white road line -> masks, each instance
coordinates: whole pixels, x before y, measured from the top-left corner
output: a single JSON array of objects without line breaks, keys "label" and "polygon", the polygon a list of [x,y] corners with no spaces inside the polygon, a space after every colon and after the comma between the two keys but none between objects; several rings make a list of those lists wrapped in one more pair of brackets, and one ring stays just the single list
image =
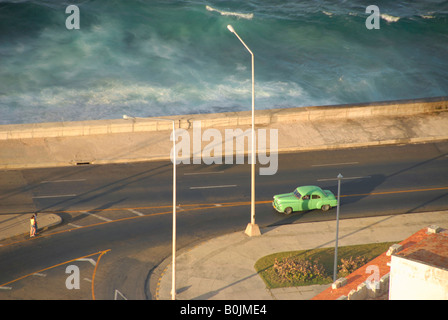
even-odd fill
[{"label": "white road line", "polygon": [[41,273],[34,273],[33,276],[45,277],[48,275]]},{"label": "white road line", "polygon": [[139,216],[144,216],[144,214],[136,210],[132,209],[126,209],[129,211]]},{"label": "white road line", "polygon": [[46,183],[56,183],[73,182],[80,182],[88,180],[86,179],[72,179],[70,180],[54,180],[46,181],[42,181],[41,184]]},{"label": "white road line", "polygon": [[191,173],[184,173],[184,175],[199,175],[214,174],[220,174],[225,172],[223,171],[220,171],[216,172],[199,172],[193,173],[195,172]]},{"label": "white road line", "polygon": [[360,162],[347,162],[343,163],[339,163],[325,164],[317,164],[311,166],[313,167],[318,167],[331,166],[346,165],[350,165],[357,164]]},{"label": "white road line", "polygon": [[96,261],[94,259],[90,258],[79,258],[81,259],[76,259],[76,261],[84,261],[89,262],[94,266],[96,266]]},{"label": "white road line", "polygon": [[115,292],[114,296],[114,300],[117,300],[118,296],[121,296],[124,300],[128,300],[127,299],[120,291],[116,289]]},{"label": "white road line", "polygon": [[38,199],[52,198],[69,197],[76,197],[76,194],[67,194],[65,195],[53,195],[39,196],[35,196],[31,198]]},{"label": "white road line", "polygon": [[12,288],[13,287],[4,286],[0,286],[0,290],[11,290]]},{"label": "white road line", "polygon": [[[358,177],[343,177],[342,180],[346,180],[361,179],[371,178],[371,176],[360,176]],[[324,179],[320,179],[316,180],[321,182],[324,181],[332,181],[336,180],[337,182],[338,178],[326,178]]]},{"label": "white road line", "polygon": [[104,221],[111,222],[109,221],[113,221],[109,219],[98,215],[93,213],[91,213],[87,211],[81,211],[84,213],[95,217]]},{"label": "white road line", "polygon": [[192,187],[188,188],[192,190],[195,189],[207,189],[218,188],[222,188],[237,187],[237,185],[220,185],[216,186],[206,186]]},{"label": "white road line", "polygon": [[69,223],[67,224],[76,228],[81,228],[81,226],[71,223]]}]

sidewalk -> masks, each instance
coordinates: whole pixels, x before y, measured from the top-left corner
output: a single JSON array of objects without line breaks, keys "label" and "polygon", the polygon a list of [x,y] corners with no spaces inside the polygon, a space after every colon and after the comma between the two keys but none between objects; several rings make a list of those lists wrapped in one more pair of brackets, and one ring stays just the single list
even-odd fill
[{"label": "sidewalk", "polygon": [[[242,231],[218,237],[198,245],[182,253],[178,253],[176,260],[176,300],[309,300],[332,284],[276,289],[267,289],[263,281],[256,272],[254,268],[256,261],[264,256],[277,252],[310,249],[322,247],[334,247],[336,225],[335,221],[297,224],[261,229],[262,235],[258,237],[249,237],[244,234],[244,225]],[[444,228],[448,227],[448,211],[434,212],[340,220],[339,225],[339,246],[362,244],[380,242],[399,242],[421,229],[433,224]],[[157,286],[156,299],[161,300],[171,300],[171,279],[172,275],[171,258],[169,258],[168,264],[163,271]]]},{"label": "sidewalk", "polygon": [[[32,212],[25,214],[0,214],[0,241],[9,238],[25,234],[29,236],[30,228],[30,219],[32,215]],[[38,229],[38,233],[50,227],[62,223],[61,219],[57,214],[38,213],[37,217]]]}]

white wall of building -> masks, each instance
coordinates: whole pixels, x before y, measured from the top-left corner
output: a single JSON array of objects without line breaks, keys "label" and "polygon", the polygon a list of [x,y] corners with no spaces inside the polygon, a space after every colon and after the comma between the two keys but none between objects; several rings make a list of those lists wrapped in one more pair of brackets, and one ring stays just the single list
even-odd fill
[{"label": "white wall of building", "polygon": [[436,267],[395,255],[392,255],[391,258],[389,286],[389,300],[448,300],[448,265],[446,269]]}]

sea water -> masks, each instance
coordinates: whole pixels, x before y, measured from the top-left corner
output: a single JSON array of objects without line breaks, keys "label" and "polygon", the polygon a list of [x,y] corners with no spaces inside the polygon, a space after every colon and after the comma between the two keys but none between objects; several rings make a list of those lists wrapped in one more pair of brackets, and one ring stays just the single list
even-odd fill
[{"label": "sea water", "polygon": [[[230,24],[255,55],[255,109],[263,109],[327,105],[444,96],[448,94],[448,0],[414,1],[317,0],[233,0],[229,1],[175,0],[32,0],[0,1],[0,124],[108,119],[121,118],[123,114],[140,117],[251,110],[251,57],[238,38],[225,27]],[[380,11],[379,29],[368,29],[366,8],[373,3]],[[65,10],[70,4],[79,7],[79,29],[68,29],[65,24],[70,15]]]}]

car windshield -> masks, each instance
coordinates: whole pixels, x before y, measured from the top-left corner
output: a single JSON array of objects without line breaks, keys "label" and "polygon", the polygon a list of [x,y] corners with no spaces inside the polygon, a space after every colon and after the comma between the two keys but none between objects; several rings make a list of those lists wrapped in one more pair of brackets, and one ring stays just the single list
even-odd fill
[{"label": "car windshield", "polygon": [[301,194],[299,193],[297,189],[294,190],[294,194],[299,200],[301,198]]}]

